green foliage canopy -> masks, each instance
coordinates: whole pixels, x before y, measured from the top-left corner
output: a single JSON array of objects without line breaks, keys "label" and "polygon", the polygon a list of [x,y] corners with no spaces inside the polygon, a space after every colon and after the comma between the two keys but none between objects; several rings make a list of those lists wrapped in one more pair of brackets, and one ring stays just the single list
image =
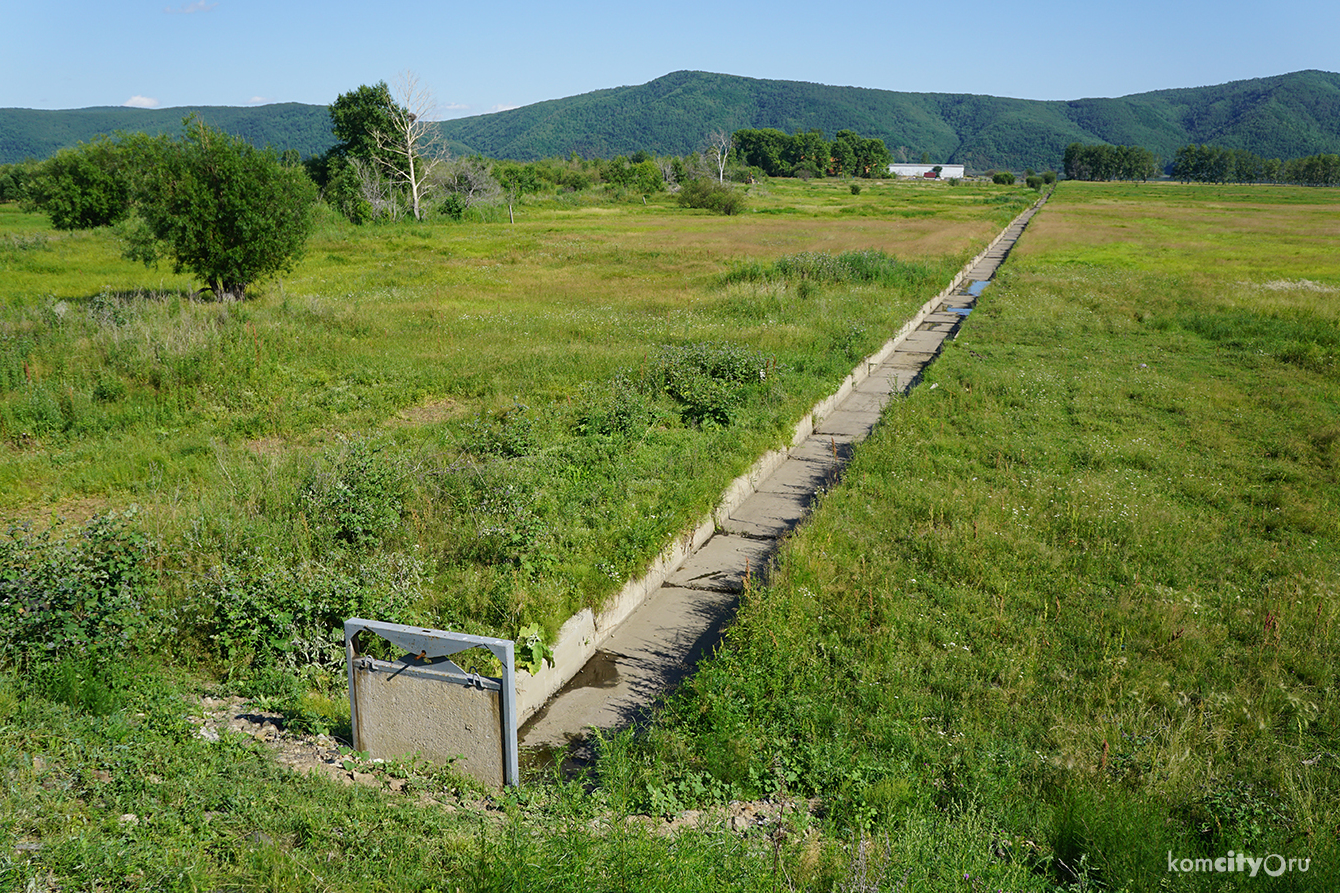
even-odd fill
[{"label": "green foliage canopy", "polygon": [[282,164],[273,150],[260,151],[242,139],[210,128],[197,119],[187,118],[183,139],[134,133],[117,139],[106,138],[60,153],[40,166],[28,185],[28,201],[49,215],[57,229],[83,229],[120,223],[127,245],[125,256],[152,264],[169,255],[177,271],[190,270],[218,298],[244,298],[246,288],[257,280],[288,269],[300,252],[311,230],[316,188],[299,166]]},{"label": "green foliage canopy", "polygon": [[26,183],[26,199],[29,204],[46,212],[57,230],[85,229],[111,225],[125,218],[129,212],[131,200],[131,181],[128,167],[131,142],[143,144],[149,137],[140,135],[118,142],[104,136],[80,147],[62,150],[36,167]]},{"label": "green foliage canopy", "polygon": [[188,119],[184,139],[155,141],[152,152],[141,153],[143,176],[136,191],[138,218],[143,224],[128,228],[129,255],[150,264],[169,254],[177,271],[188,270],[200,278],[216,298],[243,298],[247,287],[262,278],[288,270],[300,254],[313,225],[312,209],[317,197],[315,186],[300,168],[282,166],[273,150],[261,151],[240,139],[207,127],[203,122]]},{"label": "green foliage canopy", "polygon": [[1064,155],[1064,175],[1069,179],[1097,181],[1118,180],[1144,181],[1157,176],[1161,168],[1158,157],[1152,152],[1139,146],[1115,146],[1103,144],[1087,145],[1072,143],[1067,148]]}]

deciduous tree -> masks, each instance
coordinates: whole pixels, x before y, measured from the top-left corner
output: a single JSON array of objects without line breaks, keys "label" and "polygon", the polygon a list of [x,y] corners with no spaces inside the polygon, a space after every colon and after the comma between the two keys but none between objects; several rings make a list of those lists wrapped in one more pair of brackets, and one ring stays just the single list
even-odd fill
[{"label": "deciduous tree", "polygon": [[312,207],[316,199],[316,187],[301,168],[283,166],[273,151],[256,149],[242,139],[211,129],[197,119],[187,118],[185,136],[179,140],[159,140],[139,146],[134,156],[138,170],[132,195],[137,224],[128,230],[128,256],[150,263],[169,255],[178,271],[188,270],[201,279],[217,299],[242,299],[251,283],[288,269],[301,252],[312,227]]},{"label": "deciduous tree", "polygon": [[389,112],[389,122],[372,132],[377,149],[376,160],[383,165],[389,179],[400,184],[407,192],[411,209],[416,220],[421,220],[424,212],[424,201],[432,188],[434,170],[446,157],[439,130],[435,123],[436,103],[430,91],[423,86],[413,72],[407,72],[399,78],[395,100]]},{"label": "deciduous tree", "polygon": [[732,135],[723,129],[719,128],[712,131],[708,137],[708,147],[705,152],[715,166],[719,183],[724,183],[724,172],[732,145]]},{"label": "deciduous tree", "polygon": [[495,165],[492,173],[502,188],[507,202],[509,214],[509,222],[514,224],[514,206],[523,195],[538,190],[541,182],[534,167],[528,164],[508,162]]}]

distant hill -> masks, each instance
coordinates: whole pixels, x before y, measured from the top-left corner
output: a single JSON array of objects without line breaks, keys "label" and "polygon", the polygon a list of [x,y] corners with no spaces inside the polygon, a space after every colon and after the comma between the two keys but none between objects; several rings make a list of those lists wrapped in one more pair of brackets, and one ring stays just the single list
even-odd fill
[{"label": "distant hill", "polygon": [[[774,128],[789,132],[817,127],[830,137],[842,128],[883,139],[896,159],[918,160],[923,152],[936,162],[962,163],[973,169],[1060,168],[1065,147],[1073,142],[1141,145],[1169,161],[1179,146],[1203,142],[1284,159],[1340,150],[1340,74],[1312,70],[1205,87],[1164,90],[1116,98],[1040,101],[966,94],[912,93],[682,71],[636,86],[612,88],[496,113],[442,122],[441,130],[456,153],[525,160],[571,154],[606,157],[642,151],[678,155],[701,148],[713,129]],[[68,111],[0,110],[0,162],[47,156],[57,148],[115,130],[172,130],[189,109],[152,110],[103,108]],[[195,110],[209,123],[263,145],[296,149],[306,157],[332,145],[325,106],[289,104],[244,108],[210,107]]]},{"label": "distant hill", "polygon": [[918,160],[924,151],[933,161],[962,163],[971,168],[1060,168],[1065,147],[1073,142],[1141,145],[1169,161],[1178,147],[1194,142],[1249,150],[1261,156],[1287,158],[1340,151],[1340,74],[1309,71],[1207,87],[1166,90],[1112,99],[1037,101],[964,94],[912,93],[680,71],[639,86],[608,89],[492,114],[445,122],[441,129],[459,150],[523,160],[570,154],[609,156],[643,150],[677,155],[700,148],[711,129],[774,128],[788,132],[818,127],[829,137],[842,128],[883,139],[896,159]]},{"label": "distant hill", "polygon": [[194,113],[211,126],[242,137],[259,147],[273,146],[277,151],[294,148],[304,157],[322,153],[334,144],[327,107],[293,102],[252,107],[231,107],[215,106],[154,110],[120,107],[99,107],[71,110],[0,109],[0,163],[11,163],[31,158],[44,159],[60,149],[119,131],[159,133],[179,132],[185,116]]}]

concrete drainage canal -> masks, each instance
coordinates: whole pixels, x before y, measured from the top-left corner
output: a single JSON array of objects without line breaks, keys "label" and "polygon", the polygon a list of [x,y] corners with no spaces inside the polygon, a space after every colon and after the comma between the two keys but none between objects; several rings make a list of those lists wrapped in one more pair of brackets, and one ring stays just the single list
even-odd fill
[{"label": "concrete drainage canal", "polygon": [[[926,303],[899,333],[853,371],[836,391],[799,422],[789,446],[769,452],[728,488],[715,512],[666,548],[643,579],[629,583],[598,616],[585,609],[562,626],[553,645],[554,663],[531,674],[513,670],[512,643],[351,619],[347,628],[351,700],[358,750],[394,749],[399,739],[443,743],[443,756],[490,784],[517,784],[521,770],[552,766],[557,754],[564,754],[566,768],[577,768],[591,761],[590,730],[623,728],[646,721],[657,698],[682,682],[721,639],[746,584],[765,577],[782,538],[802,522],[817,494],[837,481],[857,445],[869,435],[889,402],[907,393],[968,316],[1045,197],[1014,220],[937,297]],[[500,680],[463,672],[449,657],[472,645],[491,650],[507,670]],[[377,662],[356,653],[354,635],[371,632],[409,650],[398,662]],[[425,718],[428,700],[447,714]],[[395,758],[403,753],[371,752],[372,757]]]}]

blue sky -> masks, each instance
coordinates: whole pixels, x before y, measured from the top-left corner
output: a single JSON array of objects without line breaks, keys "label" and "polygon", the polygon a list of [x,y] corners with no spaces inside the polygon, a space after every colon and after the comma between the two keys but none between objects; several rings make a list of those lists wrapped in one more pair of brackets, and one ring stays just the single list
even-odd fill
[{"label": "blue sky", "polygon": [[0,63],[0,107],[57,108],[128,105],[161,108],[189,105],[245,105],[289,101],[326,105],[342,92],[412,71],[437,99],[440,117],[475,115],[609,87],[640,84],[679,69],[904,91],[971,93],[1038,99],[1120,96],[1157,89],[1209,85],[1312,68],[1340,72],[1340,4],[1333,0],[1283,0],[1268,4],[1198,0],[1127,0],[1121,4],[1045,1],[1021,6],[972,0],[938,4],[779,2],[756,4],[678,0],[671,2],[420,2],[416,0],[289,2],[270,0],[72,0],[66,3],[21,3],[6,11]]}]

